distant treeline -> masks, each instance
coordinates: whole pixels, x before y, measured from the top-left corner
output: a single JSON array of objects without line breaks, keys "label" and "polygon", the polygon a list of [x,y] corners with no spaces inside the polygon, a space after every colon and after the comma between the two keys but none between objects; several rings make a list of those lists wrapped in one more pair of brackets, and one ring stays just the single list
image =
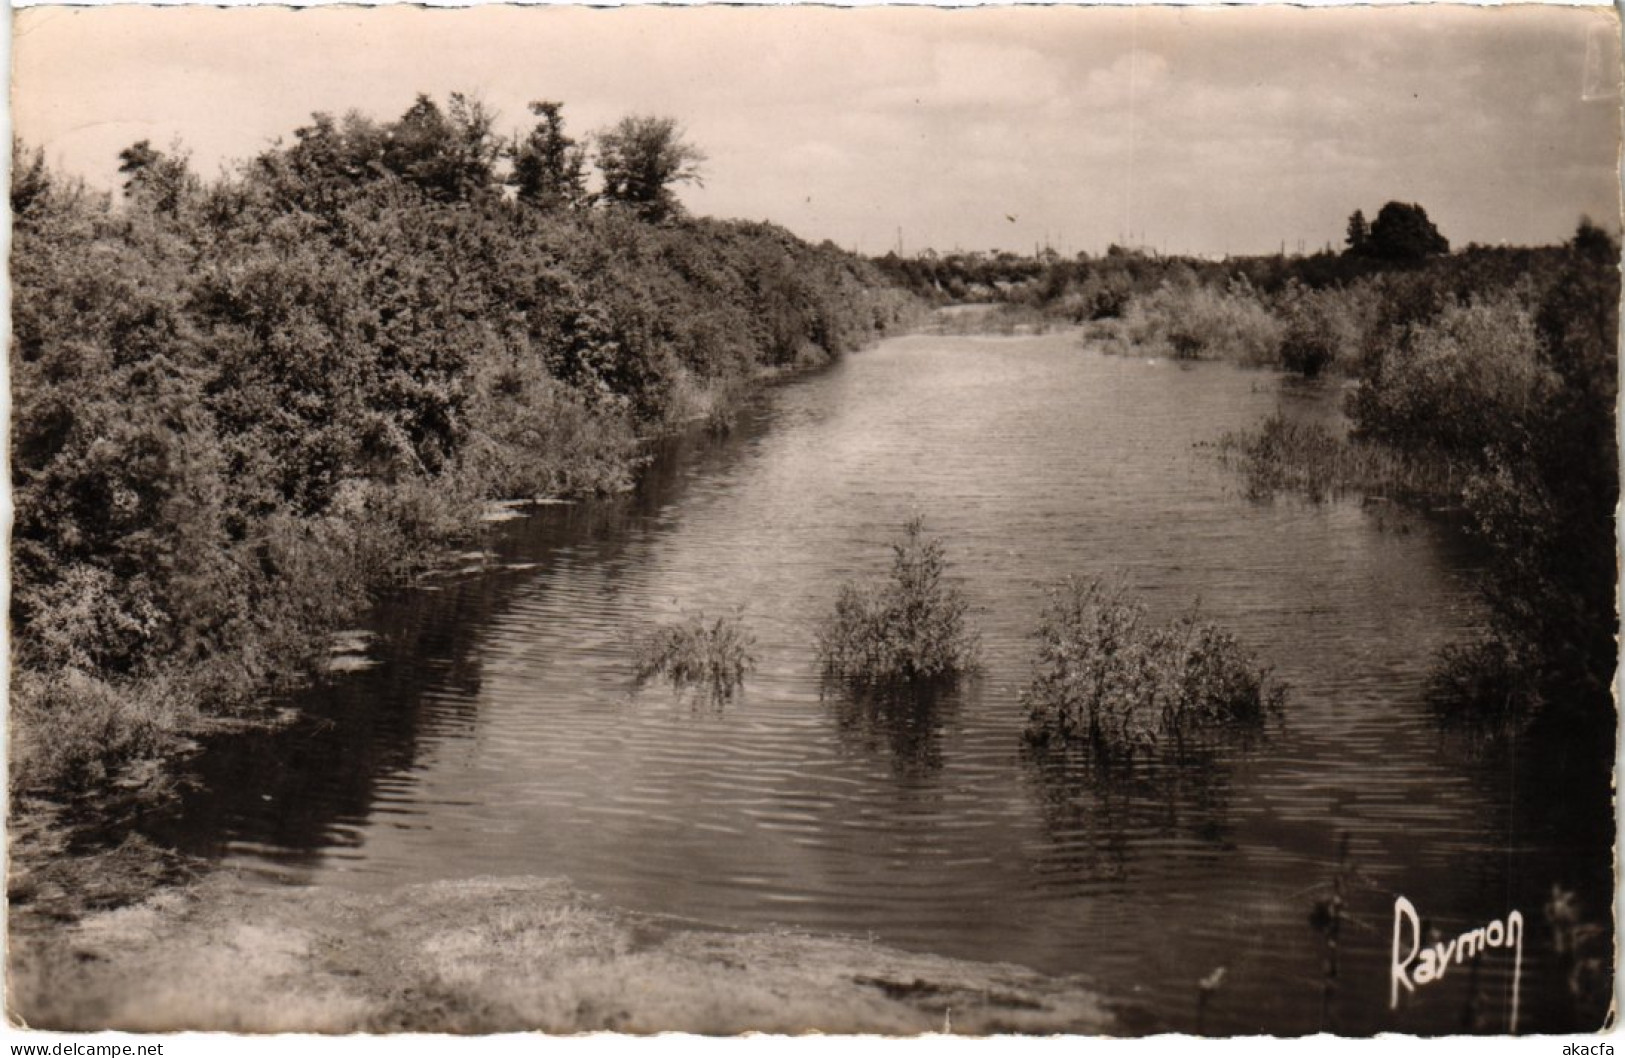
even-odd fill
[{"label": "distant treeline", "polygon": [[1459,646],[1442,657],[1432,689],[1437,703],[1479,718],[1544,716],[1548,723],[1587,732],[1611,755],[1614,711],[1611,692],[1617,655],[1615,507],[1620,493],[1615,434],[1621,249],[1610,234],[1585,219],[1562,246],[1531,248],[1470,247],[1453,254],[1419,206],[1389,203],[1370,226],[1358,210],[1350,219],[1347,251],[1302,257],[1266,256],[1213,262],[1114,249],[1103,257],[980,255],[879,259],[877,265],[899,283],[934,300],[994,301],[1012,315],[1087,324],[1086,337],[1109,351],[1185,359],[1221,359],[1315,376],[1325,372],[1350,379],[1347,437],[1277,419],[1235,444],[1246,451],[1255,479],[1314,490],[1345,488],[1458,511],[1485,549],[1479,583],[1489,622],[1483,641]]},{"label": "distant treeline", "polygon": [[1488,247],[1472,244],[1454,255],[1421,206],[1390,202],[1370,225],[1358,209],[1348,220],[1347,248],[1304,255],[1240,256],[1214,260],[1111,245],[1104,255],[1081,254],[1068,258],[1048,249],[1027,257],[1007,251],[938,253],[928,250],[908,258],[890,253],[873,261],[894,283],[935,304],[987,303],[1070,323],[1105,323],[1099,332],[1186,359],[1226,359],[1311,373],[1330,368],[1352,372],[1376,330],[1436,314],[1445,301],[1464,301],[1555,278],[1570,250],[1605,261],[1618,252],[1609,234],[1585,219],[1567,247]]},{"label": "distant treeline", "polygon": [[[187,732],[256,698],[270,683],[301,673],[331,629],[441,544],[471,530],[484,499],[615,490],[627,486],[639,439],[703,417],[726,421],[726,405],[766,372],[807,366],[862,345],[904,320],[913,303],[866,261],[768,225],[689,218],[672,192],[704,159],[668,118],[628,118],[587,146],[567,137],[559,104],[538,102],[529,134],[505,140],[483,108],[455,95],[446,108],[422,96],[396,121],[321,116],[231,175],[205,182],[190,172],[183,152],[136,144],[120,155],[126,182],[119,201],[50,170],[41,153],[13,144],[12,346],[12,786],[22,794],[96,787],[170,751]],[[601,172],[589,193],[588,162]]]}]

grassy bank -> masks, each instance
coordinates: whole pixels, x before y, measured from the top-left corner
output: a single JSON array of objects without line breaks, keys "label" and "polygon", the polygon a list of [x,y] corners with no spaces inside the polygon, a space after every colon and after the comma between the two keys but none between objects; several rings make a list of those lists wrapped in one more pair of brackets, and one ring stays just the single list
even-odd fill
[{"label": "grassy bank", "polygon": [[127,182],[118,200],[50,170],[39,153],[13,147],[13,315],[11,787],[17,811],[46,801],[97,816],[91,799],[162,783],[163,765],[213,724],[252,718],[268,690],[309,677],[330,632],[350,620],[378,589],[413,575],[437,549],[476,534],[486,500],[617,491],[631,486],[641,440],[702,420],[725,429],[734,405],[764,379],[814,366],[871,341],[909,318],[913,303],[860,259],[769,225],[687,217],[668,184],[629,190],[614,178],[642,137],[675,137],[675,125],[624,123],[597,140],[605,191],[587,193],[585,148],[565,135],[561,107],[542,105],[528,138],[503,139],[479,106],[456,96],[445,107],[423,97],[395,121],[322,116],[230,174],[205,182],[188,170],[184,152],[136,144],[121,155]]},{"label": "grassy bank", "polygon": [[612,910],[551,879],[484,879],[410,886],[379,894],[252,888],[226,874],[194,887],[171,889],[138,906],[91,916],[60,936],[15,935],[11,949],[11,1010],[32,1027],[58,1030],[357,1032],[411,1031],[473,1033],[537,1030],[549,1032],[839,1033],[1102,1033],[1112,1022],[1102,1002],[1076,979],[1046,977],[1025,969],[906,953],[868,941],[777,932],[734,932]]}]

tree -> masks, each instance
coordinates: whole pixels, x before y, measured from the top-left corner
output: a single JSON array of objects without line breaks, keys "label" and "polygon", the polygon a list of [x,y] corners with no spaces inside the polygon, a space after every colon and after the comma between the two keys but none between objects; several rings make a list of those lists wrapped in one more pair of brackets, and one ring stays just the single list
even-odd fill
[{"label": "tree", "polygon": [[1575,235],[1569,243],[1570,248],[1582,257],[1603,264],[1613,264],[1619,261],[1620,248],[1608,231],[1595,224],[1589,216],[1581,216]]},{"label": "tree", "polygon": [[36,147],[31,151],[19,140],[14,137],[12,143],[10,195],[11,210],[14,216],[23,214],[37,201],[44,199],[50,192],[52,181],[46,166],[43,148]]},{"label": "tree", "polygon": [[481,103],[454,92],[450,97],[449,115],[426,95],[420,95],[402,117],[387,128],[387,142],[383,151],[383,165],[431,197],[443,201],[467,201],[491,187],[501,146],[493,131],[494,119]]},{"label": "tree", "polygon": [[1362,210],[1356,209],[1348,220],[1347,232],[1345,241],[1348,247],[1348,252],[1355,255],[1359,255],[1365,252],[1370,233],[1369,226]]},{"label": "tree", "polygon": [[177,142],[167,154],[152,147],[149,140],[142,140],[121,151],[119,171],[127,175],[123,188],[130,200],[142,203],[159,212],[175,214],[184,200],[198,188],[198,182],[189,169],[189,155]]},{"label": "tree", "polygon": [[1449,253],[1449,242],[1429,219],[1425,210],[1419,205],[1391,201],[1383,206],[1369,230],[1369,236],[1364,245],[1363,254],[1391,261],[1417,261],[1429,256]]},{"label": "tree", "polygon": [[363,184],[383,178],[387,172],[382,162],[386,135],[377,124],[353,111],[346,116],[342,125],[326,112],[312,113],[312,124],[296,129],[292,145],[278,143],[255,159],[249,171],[252,182],[266,191],[277,209],[301,210],[325,216],[335,215]]},{"label": "tree", "polygon": [[691,182],[702,186],[700,166],[707,158],[699,149],[682,138],[682,129],[671,117],[628,116],[598,137],[597,163],[604,177],[603,197],[608,201],[629,206],[645,219],[659,221],[681,211],[681,205],[671,188],[674,184]]},{"label": "tree", "polygon": [[529,110],[540,119],[528,136],[510,147],[515,166],[508,182],[516,189],[520,200],[543,209],[571,208],[585,199],[586,149],[565,134],[561,102],[537,101],[529,104]]}]

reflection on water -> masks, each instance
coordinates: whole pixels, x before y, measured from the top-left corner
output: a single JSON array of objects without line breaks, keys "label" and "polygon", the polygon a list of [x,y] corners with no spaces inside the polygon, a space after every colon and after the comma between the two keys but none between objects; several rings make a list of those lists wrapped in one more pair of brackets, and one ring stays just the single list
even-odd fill
[{"label": "reflection on water", "polygon": [[[1291,415],[1334,416],[1339,394],[1325,383],[1283,387],[1265,373],[1101,357],[1059,334],[1002,339],[922,336],[888,342],[811,379],[772,390],[727,438],[694,437],[660,450],[636,494],[489,525],[482,561],[386,600],[368,625],[373,667],[333,675],[295,702],[309,719],[277,735],[223,740],[199,759],[196,789],[161,835],[276,882],[363,889],[471,875],[561,874],[617,905],[727,924],[874,935],[890,945],[1092,976],[1137,1029],[1195,1029],[1200,981],[1226,968],[1201,1017],[1206,1032],[1313,1032],[1323,1025],[1324,943],[1308,916],[1338,867],[1343,833],[1368,882],[1350,893],[1340,945],[1335,1027],[1344,1032],[1456,1030],[1466,999],[1466,972],[1391,1014],[1387,997],[1393,896],[1406,894],[1445,932],[1521,907],[1534,922],[1555,881],[1608,906],[1607,795],[1564,787],[1566,766],[1517,747],[1470,753],[1440,735],[1420,696],[1433,651],[1473,626],[1468,553],[1434,526],[1389,533],[1355,504],[1248,503],[1207,446],[1279,407]],[[1284,727],[1262,741],[1104,773],[1094,763],[1024,756],[1019,690],[1030,679],[1031,633],[1048,584],[1067,574],[1123,576],[1161,622],[1201,600],[1204,617],[1232,630],[1291,687]],[[898,529],[917,511],[941,539],[983,645],[982,674],[949,692],[888,699],[825,694],[813,658],[813,634],[843,580],[884,576]],[[635,634],[688,613],[737,611],[756,640],[757,667],[734,700],[702,709],[657,683],[632,693]],[[1529,1017],[1561,1018],[1563,975],[1532,950],[1524,981]],[[1474,986],[1486,1025],[1503,1016],[1508,968],[1487,960]]]},{"label": "reflection on water", "polygon": [[845,747],[875,755],[889,754],[893,768],[902,776],[932,772],[943,767],[942,736],[945,726],[951,723],[959,701],[959,688],[929,683],[915,686],[883,687],[839,687],[828,684],[823,688],[835,718],[837,735]]},{"label": "reflection on water", "polygon": [[1085,750],[1067,752],[1047,750],[1027,754],[1027,770],[1049,845],[1037,871],[1064,887],[1083,879],[1130,883],[1138,865],[1172,855],[1198,860],[1224,850],[1229,842],[1230,791],[1226,764],[1216,752],[1204,749],[1188,749],[1165,757],[1110,758]]}]

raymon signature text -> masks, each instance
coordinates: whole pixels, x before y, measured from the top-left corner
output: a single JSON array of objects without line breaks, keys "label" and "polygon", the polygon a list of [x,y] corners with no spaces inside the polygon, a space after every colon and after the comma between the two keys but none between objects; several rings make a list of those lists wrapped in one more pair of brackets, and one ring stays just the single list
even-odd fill
[{"label": "raymon signature text", "polygon": [[1414,905],[1403,895],[1395,899],[1391,971],[1391,1009],[1397,1008],[1402,990],[1407,994],[1444,978],[1451,968],[1478,958],[1489,949],[1513,948],[1514,956],[1509,1031],[1516,1033],[1523,953],[1524,919],[1519,911],[1513,909],[1505,917],[1464,932],[1447,941],[1437,941],[1425,947],[1420,918]]}]

